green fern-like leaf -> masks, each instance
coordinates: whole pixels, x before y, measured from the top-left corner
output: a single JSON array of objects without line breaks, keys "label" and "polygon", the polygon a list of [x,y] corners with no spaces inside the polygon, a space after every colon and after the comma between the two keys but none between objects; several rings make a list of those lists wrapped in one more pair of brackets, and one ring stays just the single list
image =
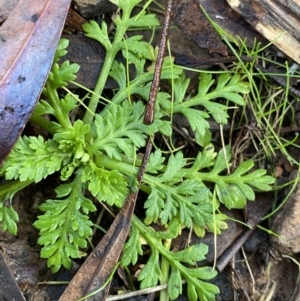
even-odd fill
[{"label": "green fern-like leaf", "polygon": [[138,259],[138,255],[142,255],[143,251],[141,245],[139,232],[136,227],[132,227],[131,229],[130,236],[129,240],[125,243],[123,250],[122,260],[121,262],[123,266],[126,266],[130,264],[130,263],[135,265]]},{"label": "green fern-like leaf", "polygon": [[[175,300],[182,291],[182,280],[186,280],[188,287],[190,300],[210,301],[215,300],[215,296],[219,293],[219,289],[214,285],[205,281],[210,280],[216,276],[217,272],[210,267],[205,266],[200,268],[187,267],[186,264],[195,265],[195,263],[204,260],[208,251],[208,246],[201,244],[195,245],[183,250],[176,252],[172,252],[166,249],[162,243],[161,239],[169,237],[169,240],[174,233],[167,231],[166,232],[154,231],[145,226],[141,221],[134,217],[133,221],[133,225],[144,239],[149,245],[151,249],[151,254],[149,259],[144,267],[138,277],[142,282],[140,287],[144,288],[156,285],[161,277],[162,276],[162,272],[158,263],[160,255],[168,262],[171,268],[168,283],[168,293],[171,300]],[[179,225],[174,218],[172,222],[173,226]],[[130,249],[129,240],[127,244],[127,249]],[[138,237],[137,232],[134,236]]]},{"label": "green fern-like leaf", "polygon": [[33,113],[33,116],[40,116],[49,114],[50,115],[54,115],[55,117],[55,111],[51,105],[46,101],[44,100],[40,100],[37,104]]},{"label": "green fern-like leaf", "polygon": [[[206,154],[209,155],[209,160],[203,158],[203,153],[198,155],[193,167],[190,170],[186,172],[185,177],[192,179],[196,179],[201,182],[206,181],[215,183],[216,190],[219,201],[224,204],[228,208],[243,208],[246,204],[246,200],[255,200],[255,194],[254,189],[266,191],[273,189],[270,185],[274,183],[274,178],[270,176],[266,175],[266,170],[259,169],[251,172],[252,167],[254,166],[254,162],[252,160],[248,160],[240,164],[240,165],[231,175],[223,175],[222,173],[230,167],[231,153],[229,146],[221,150],[214,161],[211,161],[215,155],[212,145],[208,145]],[[211,166],[210,171],[200,171],[199,169],[207,166]],[[204,159],[204,163],[200,162]]]},{"label": "green fern-like leaf", "polygon": [[140,35],[136,35],[136,36],[131,37],[121,42],[120,45],[121,49],[125,51],[126,52],[128,51],[136,55],[141,58],[151,60],[149,61],[153,61],[155,60],[153,47],[148,43],[140,40],[144,37]]},{"label": "green fern-like leaf", "polygon": [[182,295],[182,284],[181,286],[182,280],[179,270],[172,267],[171,270],[168,282],[168,286],[167,289],[170,300],[175,300],[181,293]]},{"label": "green fern-like leaf", "polygon": [[[150,93],[151,85],[153,78],[154,70],[154,66],[148,67],[145,71],[145,59],[141,59],[136,55],[130,52],[126,53],[123,49],[124,57],[129,57],[131,62],[134,64],[137,70],[137,76],[133,79],[127,84],[127,89],[120,89],[117,94],[113,97],[112,102],[115,104],[119,104],[128,99],[130,95],[139,95],[143,99],[147,101]],[[161,79],[178,79],[183,72],[183,69],[178,66],[174,65],[174,62],[168,56],[164,60],[162,68]],[[110,76],[114,78],[122,87],[126,87],[125,80],[127,77],[126,69],[122,63],[114,63],[110,72]],[[159,103],[166,103],[167,106],[170,102],[170,94],[165,92],[159,92],[157,96],[157,112],[159,112]]]},{"label": "green fern-like leaf", "polygon": [[71,258],[81,258],[80,248],[85,248],[87,244],[86,240],[92,235],[92,222],[89,220],[88,213],[97,210],[91,201],[86,198],[82,195],[81,174],[79,171],[76,176],[74,181],[68,184],[59,186],[56,190],[58,196],[65,196],[65,199],[48,200],[38,208],[45,213],[39,216],[34,226],[40,230],[40,236],[38,243],[43,246],[40,257],[48,259],[48,265],[54,273],[59,270],[62,265],[66,268],[70,268],[71,264]]},{"label": "green fern-like leaf", "polygon": [[[134,28],[147,26],[148,27],[155,27],[159,26],[159,22],[154,14],[145,14],[145,12],[141,14],[140,13],[138,17],[135,16],[131,18],[126,22],[129,28]],[[140,1],[141,0],[138,0],[138,4]],[[112,0],[114,1],[116,0]]]},{"label": "green fern-like leaf", "polygon": [[100,27],[99,24],[95,21],[91,20],[89,23],[85,23],[83,26],[83,30],[85,31],[87,37],[91,38],[96,40],[104,46],[107,51],[109,51],[112,45],[110,41],[110,39],[108,35],[107,26],[105,22],[102,22]]},{"label": "green fern-like leaf", "polygon": [[61,168],[63,160],[68,156],[60,151],[56,142],[52,140],[45,141],[42,136],[32,137],[22,136],[17,142],[14,148],[0,169],[0,174],[5,176],[6,180],[18,179],[21,181],[33,180],[34,182],[38,182],[57,171]]},{"label": "green fern-like leaf", "polygon": [[122,160],[122,153],[129,157],[133,158],[137,149],[145,145],[146,136],[139,127],[142,122],[144,107],[141,102],[135,103],[131,105],[127,102],[125,102],[121,105],[111,105],[108,110],[106,110],[101,114],[96,114],[93,131],[95,136],[93,144],[90,147],[91,152],[102,153],[106,153],[109,157],[119,159],[117,160]]},{"label": "green fern-like leaf", "polygon": [[48,79],[44,88],[43,93],[44,95],[48,96],[51,91],[58,89],[56,88],[67,86],[68,82],[72,81],[76,79],[76,74],[80,68],[78,64],[70,64],[70,61],[66,61],[60,65],[58,63],[54,63],[48,77]]},{"label": "green fern-like leaf", "polygon": [[[196,301],[199,299],[202,301],[215,301],[216,295],[220,293],[219,289],[215,285],[201,281],[197,279],[193,280],[195,281],[189,281],[188,284],[188,297],[190,301]],[[215,276],[212,277],[212,278],[216,276],[216,273],[211,273],[212,269],[207,267],[206,271]]]},{"label": "green fern-like leaf", "polygon": [[[41,100],[37,105],[32,115],[31,120],[43,127],[50,132],[53,133],[60,129],[60,125],[64,127],[71,125],[69,118],[70,111],[77,107],[77,101],[74,96],[69,93],[63,99],[59,99],[57,91],[58,88],[66,86],[70,81],[74,80],[79,69],[79,65],[75,64],[70,64],[67,60],[61,65],[58,64],[58,60],[67,53],[66,49],[69,45],[69,41],[65,39],[61,39],[58,46],[55,57],[54,62],[43,90],[43,94],[47,99],[47,101]],[[54,121],[45,120],[43,116],[48,114],[55,116],[58,122]]]},{"label": "green fern-like leaf", "polygon": [[14,210],[10,203],[11,202],[3,201],[5,202],[0,202],[0,221],[3,231],[7,231],[12,234],[15,235],[17,235],[17,224],[19,220],[17,212]]},{"label": "green fern-like leaf", "polygon": [[59,145],[58,148],[67,153],[74,154],[77,159],[81,158],[82,154],[82,151],[83,153],[86,146],[85,137],[85,136],[90,130],[90,126],[86,124],[83,124],[82,120],[77,120],[73,125],[72,127],[66,128],[61,128],[54,136],[54,140],[58,142]]},{"label": "green fern-like leaf", "polygon": [[[114,61],[112,65],[112,66],[111,70],[109,74],[118,84],[120,89],[119,91],[125,91],[122,89],[125,89],[127,85],[126,70],[123,64],[116,61]],[[127,95],[126,98],[128,95],[127,93]]]},{"label": "green fern-like leaf", "polygon": [[140,285],[142,289],[145,288],[151,287],[157,285],[158,281],[161,277],[161,269],[159,263],[159,253],[157,249],[152,247],[151,252],[152,250],[150,257],[147,262],[146,264],[140,273],[138,277],[138,280],[142,282],[141,283]]},{"label": "green fern-like leaf", "polygon": [[67,54],[67,49],[69,45],[69,40],[65,39],[61,39],[59,42],[55,55],[54,60],[55,64],[56,63],[58,62],[60,58]]},{"label": "green fern-like leaf", "polygon": [[[196,133],[196,141],[203,146],[207,145],[210,141],[209,124],[207,120],[209,116],[213,117],[217,123],[226,124],[229,116],[227,112],[228,106],[211,100],[219,98],[231,101],[239,105],[243,105],[244,101],[241,94],[250,92],[249,91],[247,84],[241,82],[239,75],[233,75],[226,73],[220,75],[216,87],[213,86],[214,82],[210,73],[199,73],[199,80],[198,93],[194,96],[185,101],[186,92],[189,85],[189,78],[188,80],[183,73],[174,83],[174,88],[175,104],[165,99],[159,103],[166,112],[170,113],[179,113],[185,116],[188,120],[192,128]],[[204,110],[195,109],[194,106],[202,106]]]},{"label": "green fern-like leaf", "polygon": [[[40,124],[42,127],[47,122],[48,126],[47,130],[54,133],[58,132],[61,130],[61,126],[57,121],[53,121],[45,120],[43,116],[46,115],[52,115],[57,118],[57,114],[55,109],[51,106],[49,102],[44,100],[40,100],[37,104],[33,113],[31,117],[31,121],[35,123]],[[69,116],[71,111],[77,107],[77,101],[74,96],[68,93],[64,98],[59,100],[60,109],[59,111],[63,120],[69,120]]]},{"label": "green fern-like leaf", "polygon": [[163,169],[164,165],[162,164],[166,158],[162,157],[162,153],[160,149],[157,149],[155,152],[150,155],[148,163],[146,167],[146,172],[154,174],[158,173],[159,171]]},{"label": "green fern-like leaf", "polygon": [[116,170],[109,171],[104,169],[100,167],[96,167],[93,163],[89,163],[91,164],[85,166],[82,175],[82,182],[88,183],[88,189],[94,197],[96,197],[99,201],[103,201],[110,205],[115,205],[120,208],[126,198],[128,191],[127,187],[127,183],[124,179],[124,176]]},{"label": "green fern-like leaf", "polygon": [[212,211],[212,207],[211,194],[208,189],[199,181],[190,179],[182,180],[185,176],[183,167],[186,165],[186,159],[184,159],[181,152],[177,152],[175,155],[171,155],[168,161],[168,164],[164,173],[155,179],[148,179],[149,176],[145,176],[145,180],[150,183],[151,192],[144,206],[146,209],[146,216],[145,223],[150,224],[157,221],[159,219],[162,224],[167,224],[173,217],[178,216],[181,224],[187,227],[191,227],[193,223],[199,226],[204,227],[206,223],[212,222],[213,218]]},{"label": "green fern-like leaf", "polygon": [[[174,253],[167,251],[166,257],[168,258],[169,262],[173,269],[176,268],[179,272],[176,273],[176,278],[174,277],[169,279],[169,283],[172,280],[171,285],[178,287],[181,287],[182,278],[186,280],[188,288],[188,294],[189,300],[211,301],[215,300],[215,296],[220,292],[218,288],[213,284],[207,283],[206,280],[210,280],[214,278],[217,274],[216,270],[210,267],[206,266],[198,268],[190,268],[185,266],[180,262],[186,262],[195,264],[195,261],[199,261],[205,259],[205,255],[207,254],[208,248],[205,244],[199,244],[191,247],[185,250]],[[173,297],[178,298],[174,291]],[[178,283],[172,283],[175,279]]]}]

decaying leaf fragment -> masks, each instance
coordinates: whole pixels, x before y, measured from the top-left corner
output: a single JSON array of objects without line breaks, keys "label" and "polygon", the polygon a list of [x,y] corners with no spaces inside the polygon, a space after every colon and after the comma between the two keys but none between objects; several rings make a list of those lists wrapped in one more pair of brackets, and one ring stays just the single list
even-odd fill
[{"label": "decaying leaf fragment", "polygon": [[51,66],[64,23],[69,6],[71,0],[20,0],[7,19],[0,28],[0,165],[10,151],[18,137],[21,133],[38,99]]},{"label": "decaying leaf fragment", "polygon": [[227,0],[227,1],[231,7],[245,18],[251,25],[267,39],[272,42],[283,52],[298,63],[300,63],[300,20],[299,16],[300,12],[300,0],[291,0],[287,1],[283,0],[266,0],[256,1],[252,0],[248,1],[238,0]]}]

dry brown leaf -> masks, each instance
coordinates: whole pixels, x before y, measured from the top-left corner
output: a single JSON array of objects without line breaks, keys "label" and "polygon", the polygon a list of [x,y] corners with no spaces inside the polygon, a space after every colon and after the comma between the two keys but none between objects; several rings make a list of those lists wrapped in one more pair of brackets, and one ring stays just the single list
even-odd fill
[{"label": "dry brown leaf", "polygon": [[69,6],[71,0],[20,0],[7,19],[0,28],[0,135],[0,165],[10,151],[26,124],[38,99],[50,69],[58,42],[61,34]]}]

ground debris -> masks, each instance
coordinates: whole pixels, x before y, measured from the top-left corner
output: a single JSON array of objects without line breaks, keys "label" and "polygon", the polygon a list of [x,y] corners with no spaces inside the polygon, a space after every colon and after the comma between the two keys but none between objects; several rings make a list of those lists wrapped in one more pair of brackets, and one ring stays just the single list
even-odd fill
[{"label": "ground debris", "polygon": [[115,10],[116,10],[116,6],[109,1],[107,0],[76,0],[74,1],[75,5],[75,8],[79,10],[79,11],[83,17],[92,17],[105,13],[111,12]]},{"label": "ground debris", "polygon": [[[287,201],[284,205],[283,209],[276,215],[272,223],[271,230],[279,236],[270,236],[271,243],[275,249],[279,250],[281,253],[286,254],[292,253],[294,254],[300,252],[300,231],[299,233],[300,223],[299,217],[300,215],[300,185],[298,184],[294,192],[289,196]],[[298,171],[291,173],[290,180],[293,180],[297,175]],[[285,190],[287,195],[290,191],[290,187]]]},{"label": "ground debris", "polygon": [[24,301],[25,299],[17,284],[8,267],[1,252],[0,253],[0,299],[3,300],[9,300]]},{"label": "ground debris", "polygon": [[300,39],[299,30],[300,23],[299,19],[300,5],[299,1],[295,0],[289,1],[283,1],[279,0],[273,1],[266,0],[260,1],[244,1],[228,0],[229,5],[242,16],[259,32],[266,38],[273,43],[284,53],[300,64]]}]

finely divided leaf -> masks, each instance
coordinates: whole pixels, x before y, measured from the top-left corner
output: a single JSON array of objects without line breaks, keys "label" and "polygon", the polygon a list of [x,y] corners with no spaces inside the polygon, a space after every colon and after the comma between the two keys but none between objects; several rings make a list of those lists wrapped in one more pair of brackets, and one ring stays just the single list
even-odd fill
[{"label": "finely divided leaf", "polygon": [[247,178],[247,183],[256,189],[262,191],[268,191],[272,189],[272,188],[270,185],[274,183],[275,179],[272,177],[268,175],[266,175],[267,171],[264,169],[257,169],[249,174],[247,177],[245,176],[246,180]]},{"label": "finely divided leaf", "polygon": [[182,292],[182,279],[180,273],[181,272],[177,269],[171,268],[170,276],[169,277],[168,281],[168,285],[167,289],[169,297],[171,300],[175,300]]},{"label": "finely divided leaf", "polygon": [[179,182],[181,176],[181,172],[182,168],[186,165],[186,160],[183,156],[183,152],[178,152],[174,155],[172,154],[169,158],[167,167],[165,171],[159,179],[162,182],[169,182],[171,187],[173,182],[174,183],[175,183]]},{"label": "finely divided leaf", "polygon": [[69,117],[70,112],[76,108],[77,106],[77,101],[75,97],[72,94],[68,93],[67,93],[63,99],[62,97],[60,104],[61,108],[61,112],[65,119],[68,119]]},{"label": "finely divided leaf", "polygon": [[133,17],[125,23],[131,28],[138,27],[155,27],[159,26],[159,22],[155,15],[153,14],[146,14],[146,16],[144,11],[143,13]]},{"label": "finely divided leaf", "polygon": [[60,128],[54,136],[54,140],[59,144],[58,148],[64,152],[69,153],[69,155],[72,155],[79,159],[82,157],[85,150],[86,144],[85,139],[85,135],[89,133],[91,127],[87,124],[83,124],[82,120],[77,120],[73,125],[73,126],[66,128]]},{"label": "finely divided leaf", "polygon": [[48,77],[48,79],[44,88],[43,93],[45,95],[49,96],[49,93],[53,93],[53,91],[60,87],[62,87],[67,86],[68,82],[72,81],[76,78],[76,74],[78,71],[80,67],[78,64],[70,64],[70,61],[66,61],[61,65],[54,63]]},{"label": "finely divided leaf", "polygon": [[144,221],[145,225],[149,225],[152,223],[157,221],[163,208],[165,207],[164,194],[164,193],[154,187],[151,187],[151,192],[147,200],[144,205],[144,207],[146,210],[146,217]]},{"label": "finely divided leaf", "polygon": [[153,48],[148,42],[142,41],[141,41],[143,37],[142,35],[136,35],[129,38],[128,38],[120,43],[119,47],[126,52],[131,52],[141,58],[147,59],[153,62],[155,58],[153,56],[154,53]]},{"label": "finely divided leaf", "polygon": [[69,40],[62,38],[59,42],[56,51],[54,59],[54,63],[57,63],[62,56],[66,55],[68,51],[66,49],[68,48],[69,44]]},{"label": "finely divided leaf", "polygon": [[[211,115],[217,123],[226,124],[229,116],[227,112],[228,106],[215,101],[217,98],[229,100],[239,105],[243,105],[244,101],[242,93],[249,93],[249,89],[246,83],[241,82],[241,78],[236,74],[234,75],[226,73],[220,75],[216,86],[213,86],[214,81],[211,73],[199,73],[199,80],[198,93],[190,98],[185,100],[185,97],[189,82],[183,74],[178,78],[174,80],[174,103],[170,100],[157,101],[159,104],[167,114],[180,113],[186,116],[192,128],[196,133],[196,142],[202,146],[207,145],[210,141],[209,124],[207,120]],[[193,108],[196,106],[203,106],[202,110],[198,108]]]},{"label": "finely divided leaf", "polygon": [[8,180],[16,179],[20,179],[20,181],[33,180],[34,182],[38,182],[57,171],[61,168],[63,160],[67,157],[58,148],[58,144],[53,141],[54,140],[44,141],[43,136],[33,137],[22,136],[17,142],[10,155],[0,169],[0,174],[5,174],[5,178]]},{"label": "finely divided leaf", "polygon": [[146,167],[146,172],[149,173],[156,174],[165,166],[161,163],[163,163],[165,159],[162,155],[162,153],[160,149],[158,149],[150,155],[148,163]]},{"label": "finely divided leaf", "polygon": [[[243,208],[246,204],[246,200],[255,200],[255,194],[253,188],[265,191],[271,190],[271,184],[275,182],[273,177],[267,175],[265,170],[260,169],[250,172],[254,164],[250,159],[240,164],[238,168],[230,175],[225,175],[221,174],[232,164],[229,163],[231,159],[231,151],[229,147],[220,150],[216,158],[213,165],[208,162],[213,163],[212,159],[215,155],[214,151],[212,146],[208,146],[202,153],[198,155],[192,168],[186,172],[185,177],[202,181],[214,182],[219,201],[224,204],[228,208]],[[201,168],[211,165],[213,167],[208,171],[201,171]]]},{"label": "finely divided leaf", "polygon": [[55,116],[55,111],[51,105],[46,101],[44,100],[40,100],[37,104],[34,110],[33,115],[34,116],[40,116],[50,114]]},{"label": "finely divided leaf", "polygon": [[198,301],[196,300],[205,301],[215,301],[216,297],[216,295],[220,293],[220,292],[217,286],[201,281],[197,281],[197,280],[193,282],[195,283],[189,282],[188,283],[188,300],[191,301]]},{"label": "finely divided leaf", "polygon": [[187,118],[193,131],[197,132],[196,133],[196,140],[199,145],[204,146],[208,144],[210,142],[211,138],[211,132],[210,134],[209,129],[210,125],[206,119],[210,116],[208,114],[202,111],[194,109],[188,108],[182,108],[180,112],[182,114]]},{"label": "finely divided leaf", "polygon": [[211,144],[209,144],[204,147],[202,152],[199,152],[194,162],[192,167],[190,169],[191,172],[197,172],[203,169],[208,168],[214,165],[215,161],[215,156],[216,158],[217,154],[214,149],[214,146]]},{"label": "finely divided leaf", "polygon": [[215,81],[216,80],[212,79],[212,74],[208,73],[204,73],[200,75],[199,74],[198,92],[198,96],[201,97],[206,96],[204,95],[208,94],[209,90]]},{"label": "finely divided leaf", "polygon": [[230,167],[231,164],[229,163],[231,159],[231,150],[228,146],[220,150],[214,163],[213,169],[210,172],[210,174],[214,174],[216,175],[225,170],[226,170],[226,168]]},{"label": "finely divided leaf", "polygon": [[145,181],[151,183],[151,192],[144,206],[146,209],[146,216],[145,223],[148,224],[155,222],[159,219],[162,224],[167,224],[173,217],[178,216],[181,223],[187,227],[191,227],[193,223],[194,223],[204,228],[206,222],[211,222],[213,218],[212,211],[212,205],[211,194],[201,181],[194,179],[184,179],[187,170],[183,168],[186,164],[186,159],[184,159],[181,152],[177,152],[175,155],[171,155],[168,161],[167,168],[161,176],[154,178],[149,176],[145,177]]},{"label": "finely divided leaf", "polygon": [[63,186],[60,192],[64,195],[68,190],[70,193],[65,199],[53,200],[48,200],[40,206],[40,210],[46,213],[39,216],[37,221],[33,225],[40,230],[40,237],[38,241],[39,245],[44,245],[41,252],[41,257],[48,259],[48,265],[52,270],[53,272],[57,272],[62,265],[66,268],[70,268],[71,264],[71,258],[77,258],[81,257],[79,249],[86,247],[88,238],[92,235],[92,222],[89,220],[88,213],[96,210],[96,208],[89,199],[85,198],[82,194],[81,179],[81,173],[78,173],[74,181],[66,185],[66,191]]},{"label": "finely divided leaf", "polygon": [[140,240],[141,239],[139,233],[139,232],[136,227],[132,226],[131,229],[130,236],[128,240],[125,244],[123,248],[123,252],[121,260],[123,266],[127,266],[131,263],[132,265],[136,264],[138,259],[138,255],[143,255],[143,252]]},{"label": "finely divided leaf", "polygon": [[9,203],[7,205],[7,201],[2,201],[4,202],[0,202],[0,221],[3,231],[7,231],[12,234],[15,235],[17,235],[17,224],[19,220],[18,215],[17,213]]},{"label": "finely divided leaf", "polygon": [[159,253],[157,249],[155,248],[150,249],[152,250],[150,257],[147,262],[146,264],[138,276],[138,280],[142,282],[141,283],[140,285],[141,289],[150,287],[155,286],[157,285],[158,281],[161,277],[161,271],[159,261]]},{"label": "finely divided leaf", "polygon": [[196,260],[197,261],[201,261],[205,259],[205,255],[207,254],[208,250],[208,246],[204,244],[195,244],[185,249],[172,254],[173,259],[178,260],[176,261],[184,262],[190,265],[195,265]]},{"label": "finely divided leaf", "polygon": [[[110,71],[109,75],[118,83],[120,91],[126,89],[127,82],[126,77],[126,72],[125,68],[123,64],[116,61],[114,61],[112,65],[111,71]],[[129,94],[125,95],[128,96],[128,95]],[[128,89],[130,89],[129,87]]]},{"label": "finely divided leaf", "polygon": [[130,104],[126,101],[121,105],[116,105],[112,104],[109,108],[100,114],[96,114],[93,132],[95,133],[95,136],[93,144],[91,148],[93,152],[106,153],[109,157],[122,160],[122,153],[131,158],[135,157],[136,150],[145,145],[145,140],[146,136],[139,127],[142,122],[144,107],[141,102]]},{"label": "finely divided leaf", "polygon": [[92,163],[85,166],[82,175],[81,181],[88,184],[88,189],[94,197],[96,197],[99,201],[103,201],[110,205],[116,205],[117,207],[121,207],[128,193],[127,184],[122,174],[116,170],[112,170],[110,171],[96,166]]},{"label": "finely divided leaf", "polygon": [[82,26],[86,36],[90,38],[94,39],[104,46],[104,48],[108,51],[109,51],[112,45],[110,41],[110,39],[108,35],[107,26],[105,22],[102,22],[101,24],[101,28],[99,25],[96,21],[92,20],[88,23],[86,23]]}]

